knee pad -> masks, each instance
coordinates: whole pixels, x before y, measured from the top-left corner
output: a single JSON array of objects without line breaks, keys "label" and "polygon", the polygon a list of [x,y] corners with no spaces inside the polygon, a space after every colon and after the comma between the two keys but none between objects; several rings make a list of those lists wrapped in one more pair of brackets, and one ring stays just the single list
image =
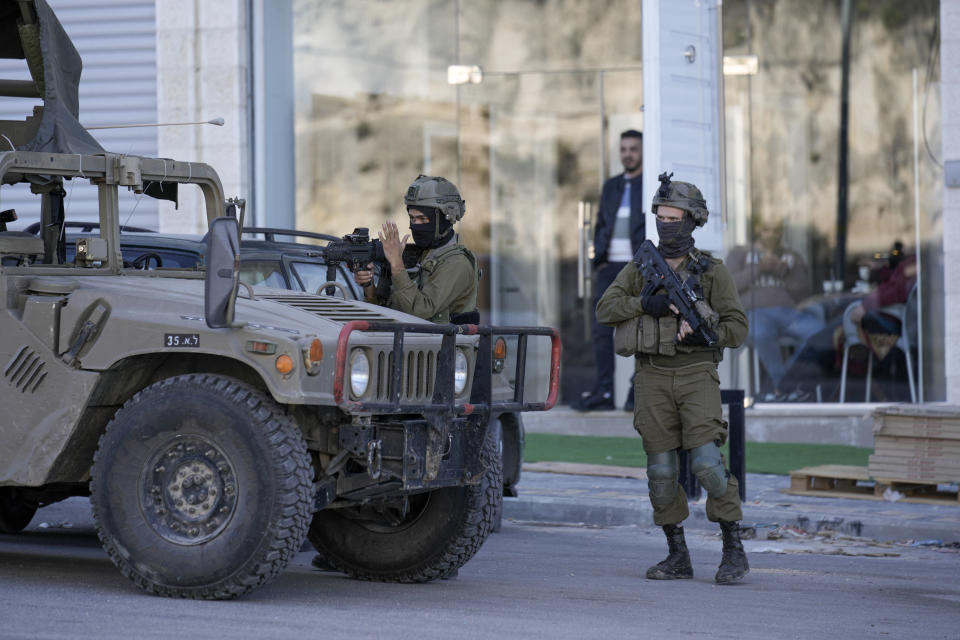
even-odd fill
[{"label": "knee pad", "polygon": [[678,488],[678,455],[676,449],[667,452],[648,454],[647,463],[648,489],[651,503],[657,506],[666,507],[673,503],[676,497]]},{"label": "knee pad", "polygon": [[726,493],[728,481],[727,473],[722,462],[720,447],[714,442],[690,449],[690,460],[691,468],[709,496],[715,498],[721,497]]}]

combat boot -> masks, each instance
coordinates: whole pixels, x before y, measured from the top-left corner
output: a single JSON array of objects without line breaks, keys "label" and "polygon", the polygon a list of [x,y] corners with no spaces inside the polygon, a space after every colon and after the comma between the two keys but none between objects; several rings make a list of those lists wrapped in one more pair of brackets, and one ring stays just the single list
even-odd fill
[{"label": "combat boot", "polygon": [[683,527],[679,525],[663,525],[663,530],[667,538],[669,553],[666,559],[648,569],[646,575],[647,579],[658,580],[687,579],[693,578],[693,571],[688,550],[686,545]]},{"label": "combat boot", "polygon": [[726,522],[719,522],[722,531],[723,545],[722,559],[715,577],[715,582],[719,584],[728,584],[740,581],[750,571],[746,555],[740,539],[740,529],[739,522]]}]

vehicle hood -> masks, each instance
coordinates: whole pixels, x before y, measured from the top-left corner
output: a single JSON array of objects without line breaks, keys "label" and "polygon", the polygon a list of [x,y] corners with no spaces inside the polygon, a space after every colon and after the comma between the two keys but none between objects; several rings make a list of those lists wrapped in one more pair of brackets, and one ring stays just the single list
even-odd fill
[{"label": "vehicle hood", "polygon": [[[279,289],[257,288],[251,300],[247,289],[241,286],[236,305],[235,323],[245,325],[254,325],[258,328],[277,328],[287,333],[309,333],[316,334],[339,331],[344,324],[353,320],[423,323],[428,322],[416,317],[369,303]],[[85,299],[91,302],[97,299],[107,300],[114,314],[135,314],[162,323],[165,316],[170,325],[179,324],[181,320],[204,321],[204,279],[137,276],[113,277],[78,277],[69,285],[72,299],[83,305]],[[40,291],[44,290],[44,279],[36,279],[31,288]],[[57,279],[56,286],[63,290],[63,279]]]}]

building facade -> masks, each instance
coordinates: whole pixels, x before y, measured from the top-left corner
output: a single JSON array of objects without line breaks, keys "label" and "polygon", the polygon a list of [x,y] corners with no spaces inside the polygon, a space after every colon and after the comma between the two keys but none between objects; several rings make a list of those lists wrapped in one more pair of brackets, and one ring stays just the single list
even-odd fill
[{"label": "building facade", "polygon": [[[643,128],[642,4],[636,0],[594,2],[462,0],[158,0],[150,17],[130,18],[152,24],[156,73],[156,122],[199,122],[223,116],[226,125],[153,128],[158,155],[207,162],[220,171],[227,194],[247,196],[255,223],[339,234],[401,217],[403,189],[421,172],[448,176],[460,187],[468,207],[461,234],[485,264],[481,300],[486,322],[557,325],[564,336],[563,397],[570,398],[591,383],[592,365],[588,334],[590,308],[582,248],[603,181],[620,171],[617,149],[620,131]],[[851,3],[845,216],[840,219],[843,0],[792,3],[781,0],[727,0],[723,5],[723,52],[728,59],[725,81],[726,202],[708,202],[713,215],[723,216],[723,256],[756,244],[758,229],[775,228],[781,245],[806,263],[805,287],[795,307],[812,310],[818,324],[811,339],[778,344],[785,363],[805,362],[770,399],[809,402],[909,401],[911,385],[901,347],[874,366],[871,395],[866,397],[866,349],[851,349],[842,385],[844,348],[854,337],[843,328],[844,309],[878,285],[895,246],[901,254],[919,256],[918,312],[910,319],[914,396],[923,401],[960,401],[960,356],[950,311],[960,305],[957,278],[944,277],[956,246],[945,218],[960,207],[960,195],[943,179],[945,162],[960,157],[960,130],[956,66],[947,63],[960,55],[960,0]],[[760,402],[772,386],[766,367],[749,347],[727,355],[724,385],[744,387]],[[201,232],[200,208],[186,199],[175,213],[159,208],[157,226],[164,231]]]}]

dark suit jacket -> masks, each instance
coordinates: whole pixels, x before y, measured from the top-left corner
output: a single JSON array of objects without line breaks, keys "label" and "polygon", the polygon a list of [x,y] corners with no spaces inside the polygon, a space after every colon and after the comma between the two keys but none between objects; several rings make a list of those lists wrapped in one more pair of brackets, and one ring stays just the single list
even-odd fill
[{"label": "dark suit jacket", "polygon": [[[599,264],[607,261],[607,254],[618,211],[625,187],[625,181],[622,173],[609,179],[604,183],[601,196],[600,206],[595,223],[594,246],[594,265]],[[642,174],[632,178],[631,192],[630,235],[632,251],[634,255],[645,238],[645,216],[643,212]]]}]

